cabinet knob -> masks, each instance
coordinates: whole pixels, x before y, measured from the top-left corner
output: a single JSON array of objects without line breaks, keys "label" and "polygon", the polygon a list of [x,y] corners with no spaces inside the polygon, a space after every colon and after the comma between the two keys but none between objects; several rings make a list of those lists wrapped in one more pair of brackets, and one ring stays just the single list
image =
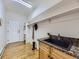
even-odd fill
[{"label": "cabinet knob", "polygon": [[50,57],[50,59],[55,59],[52,57]]},{"label": "cabinet knob", "polygon": [[50,55],[47,56],[50,58]]},{"label": "cabinet knob", "polygon": [[55,59],[49,55],[48,56],[49,59]]}]

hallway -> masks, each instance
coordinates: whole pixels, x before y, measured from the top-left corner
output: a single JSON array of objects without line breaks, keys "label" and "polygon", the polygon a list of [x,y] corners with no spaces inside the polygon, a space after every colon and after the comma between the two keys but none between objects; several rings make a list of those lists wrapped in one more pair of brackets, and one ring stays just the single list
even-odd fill
[{"label": "hallway", "polygon": [[20,43],[12,43],[7,46],[4,53],[2,57],[2,59],[38,59],[38,51],[36,50],[37,51],[32,51],[31,49],[31,45],[29,43],[25,45],[24,44],[23,42],[18,42]]}]

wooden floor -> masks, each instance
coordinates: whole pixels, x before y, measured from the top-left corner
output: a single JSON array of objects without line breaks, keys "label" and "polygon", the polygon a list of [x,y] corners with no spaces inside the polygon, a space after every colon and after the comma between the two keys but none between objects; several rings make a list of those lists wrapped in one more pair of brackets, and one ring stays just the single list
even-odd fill
[{"label": "wooden floor", "polygon": [[4,55],[3,53],[2,59],[38,59],[38,55],[39,55],[37,50],[33,51],[32,52],[32,48],[30,44],[23,45],[25,44],[21,43],[12,43],[14,44],[9,44],[5,50]]}]

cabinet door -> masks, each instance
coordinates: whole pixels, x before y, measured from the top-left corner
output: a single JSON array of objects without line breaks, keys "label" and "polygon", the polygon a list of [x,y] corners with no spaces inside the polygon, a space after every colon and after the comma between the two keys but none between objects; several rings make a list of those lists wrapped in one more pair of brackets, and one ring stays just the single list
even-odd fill
[{"label": "cabinet door", "polygon": [[49,59],[49,54],[44,50],[40,49],[40,59]]},{"label": "cabinet door", "polygon": [[44,43],[40,42],[40,49],[42,49],[46,51],[47,52],[49,52],[50,48],[50,46]]},{"label": "cabinet door", "polygon": [[55,53],[52,53],[51,55],[51,59],[65,59],[63,57]]},{"label": "cabinet door", "polygon": [[49,54],[50,48],[47,44],[40,42],[40,48],[39,53],[40,51],[39,55],[40,53],[40,59],[49,59]]},{"label": "cabinet door", "polygon": [[56,58],[54,59],[76,59],[76,58],[67,54],[66,53],[54,48],[51,49],[51,54],[53,58],[55,55]]},{"label": "cabinet door", "polygon": [[63,56],[62,56],[57,52],[55,52],[54,48],[51,48],[51,58],[54,59],[64,59]]}]

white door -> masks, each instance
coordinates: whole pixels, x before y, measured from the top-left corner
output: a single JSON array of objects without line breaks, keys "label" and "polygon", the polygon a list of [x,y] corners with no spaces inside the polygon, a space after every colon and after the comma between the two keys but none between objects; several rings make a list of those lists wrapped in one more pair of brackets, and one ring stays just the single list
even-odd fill
[{"label": "white door", "polygon": [[8,40],[8,43],[20,41],[20,30],[21,26],[20,28],[20,23],[16,21],[9,21],[8,28],[8,32],[7,36]]}]

